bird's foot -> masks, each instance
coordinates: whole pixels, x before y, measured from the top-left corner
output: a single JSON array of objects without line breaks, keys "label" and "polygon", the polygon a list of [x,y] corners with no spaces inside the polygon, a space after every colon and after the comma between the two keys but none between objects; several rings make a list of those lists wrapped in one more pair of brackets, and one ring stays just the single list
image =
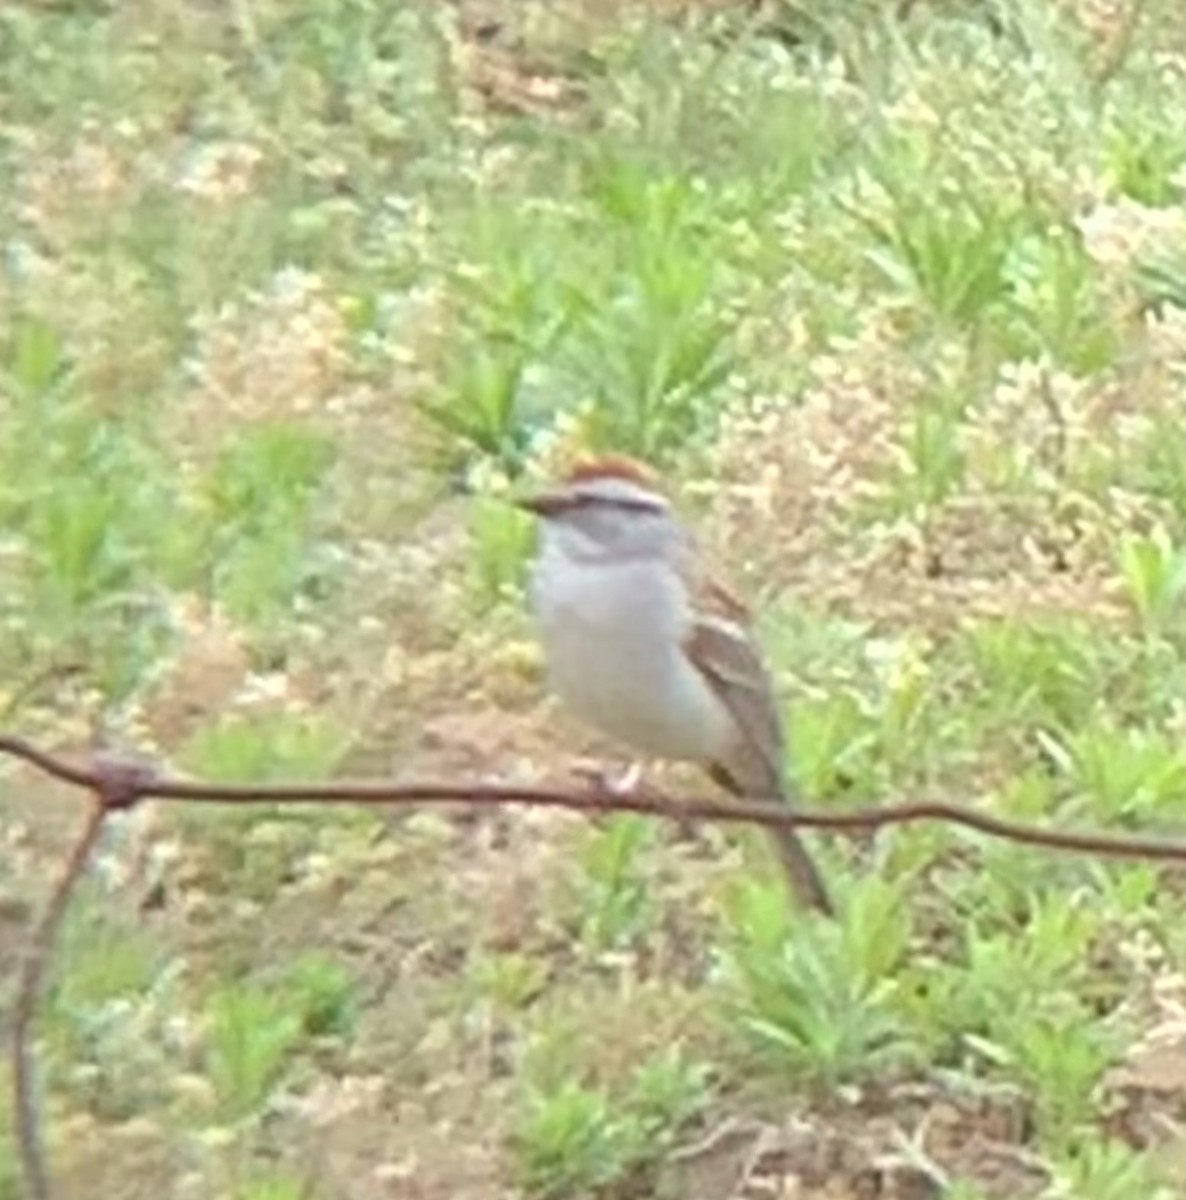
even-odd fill
[{"label": "bird's foot", "polygon": [[631,795],[639,792],[643,774],[643,766],[641,762],[633,761],[623,771],[616,773],[600,764],[583,764],[577,767],[576,772],[594,790],[616,797]]}]

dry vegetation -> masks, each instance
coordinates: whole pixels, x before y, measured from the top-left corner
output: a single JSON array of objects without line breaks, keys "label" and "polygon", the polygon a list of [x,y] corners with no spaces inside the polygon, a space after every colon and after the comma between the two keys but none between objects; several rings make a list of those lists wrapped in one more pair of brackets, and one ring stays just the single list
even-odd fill
[{"label": "dry vegetation", "polygon": [[[1177,0],[771,0],[763,4],[346,0],[9,0],[0,13],[0,697],[4,727],[78,750],[100,735],[207,778],[249,780],[342,775],[561,777],[597,745],[544,702],[520,591],[530,532],[500,497],[587,447],[639,452],[673,472],[720,555],[761,604],[805,792],[818,805],[936,796],[1052,823],[1172,831],[1186,821],[1186,105],[1186,31]],[[1181,1194],[1186,1176],[1186,929],[1173,873],[1048,857],[942,829],[891,832],[871,842],[817,841],[845,910],[836,927],[788,919],[778,881],[755,838],[521,811],[460,815],[168,809],[123,819],[69,924],[41,1023],[48,1136],[63,1198],[469,1200],[660,1196],[696,1200],[1152,1200]],[[79,815],[77,799],[7,766],[0,780],[0,1016],[27,926]],[[20,1195],[13,1147],[0,1135],[0,1200]]]}]

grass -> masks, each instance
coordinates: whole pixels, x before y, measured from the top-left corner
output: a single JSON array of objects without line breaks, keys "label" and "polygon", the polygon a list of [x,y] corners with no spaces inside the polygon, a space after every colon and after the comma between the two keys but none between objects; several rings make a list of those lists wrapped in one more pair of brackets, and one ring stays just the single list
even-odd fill
[{"label": "grass", "polygon": [[610,1188],[644,1186],[648,1174],[652,1178],[682,1125],[706,1103],[705,1073],[700,1065],[686,1062],[676,1053],[666,1053],[640,1065],[619,1097],[568,1079],[550,1088],[528,1088],[515,1138],[522,1182],[533,1194],[558,1197]]},{"label": "grass", "polygon": [[[1186,456],[1180,413],[1186,351],[1186,120],[1179,100],[1186,48],[1170,1],[922,0],[917,4],[594,4],[470,7],[335,0],[196,6],[144,0],[132,5],[13,3],[0,12],[5,117],[0,140],[0,694],[6,727],[74,747],[100,728],[197,775],[225,779],[562,774],[594,741],[547,706],[522,599],[534,530],[505,498],[587,450],[630,450],[669,471],[711,551],[757,603],[803,795],[822,805],[940,797],[1035,821],[1173,834],[1182,825]],[[1170,871],[1042,855],[946,828],[816,844],[843,912],[836,925],[790,919],[759,839],[620,818],[583,826],[549,814],[387,814],[255,807],[156,812],[121,837],[70,921],[43,1016],[49,1137],[66,1195],[384,1196],[403,1186],[463,1198],[730,1194],[747,1187],[848,1195],[892,1161],[950,1197],[1161,1197],[1180,1191],[1181,1087],[1161,1085],[1146,1062],[1181,1006],[1178,887]],[[10,975],[26,910],[61,857],[71,815],[57,793],[8,773],[0,784],[0,962]],[[15,1189],[13,1146],[0,1134],[0,1197]]]}]

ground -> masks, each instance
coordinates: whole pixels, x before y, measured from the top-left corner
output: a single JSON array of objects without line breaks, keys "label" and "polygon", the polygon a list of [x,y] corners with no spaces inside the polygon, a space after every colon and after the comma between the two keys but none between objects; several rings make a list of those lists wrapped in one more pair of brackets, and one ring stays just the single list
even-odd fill
[{"label": "ground", "polygon": [[[620,760],[546,698],[521,586],[533,531],[506,499],[586,451],[623,450],[656,463],[721,569],[753,603],[786,712],[797,788],[820,808],[941,798],[1035,823],[1174,834],[1186,819],[1185,445],[1180,414],[1186,388],[1186,34],[1172,0],[988,0],[405,4],[334,0],[191,3],[7,3],[0,12],[0,241],[0,725],[70,754],[103,742],[206,779],[570,780],[582,762]],[[841,904],[834,924],[793,915],[760,838],[736,831],[533,811],[242,809],[153,804],[115,820],[66,925],[38,1022],[42,1111],[57,1196],[492,1200],[496,1197],[1112,1200],[1177,1196],[1186,1180],[1186,993],[1180,871],[1044,854],[937,827],[811,839]],[[12,763],[0,777],[0,1022],[6,1030],[21,947],[84,814],[79,797]],[[12,1140],[0,1140],[0,1199],[22,1194]],[[660,767],[651,778],[678,793],[708,790],[689,770]]]}]

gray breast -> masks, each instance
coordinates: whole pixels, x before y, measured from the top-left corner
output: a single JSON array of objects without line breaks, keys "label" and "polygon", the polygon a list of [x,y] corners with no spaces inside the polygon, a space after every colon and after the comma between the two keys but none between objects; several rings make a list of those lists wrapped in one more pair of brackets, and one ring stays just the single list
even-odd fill
[{"label": "gray breast", "polygon": [[649,559],[614,563],[578,563],[567,557],[559,559],[545,553],[538,565],[532,590],[552,687],[576,715],[643,753],[672,758],[712,758],[721,725],[715,700],[682,655],[678,633],[686,622],[686,594],[665,566]]}]

